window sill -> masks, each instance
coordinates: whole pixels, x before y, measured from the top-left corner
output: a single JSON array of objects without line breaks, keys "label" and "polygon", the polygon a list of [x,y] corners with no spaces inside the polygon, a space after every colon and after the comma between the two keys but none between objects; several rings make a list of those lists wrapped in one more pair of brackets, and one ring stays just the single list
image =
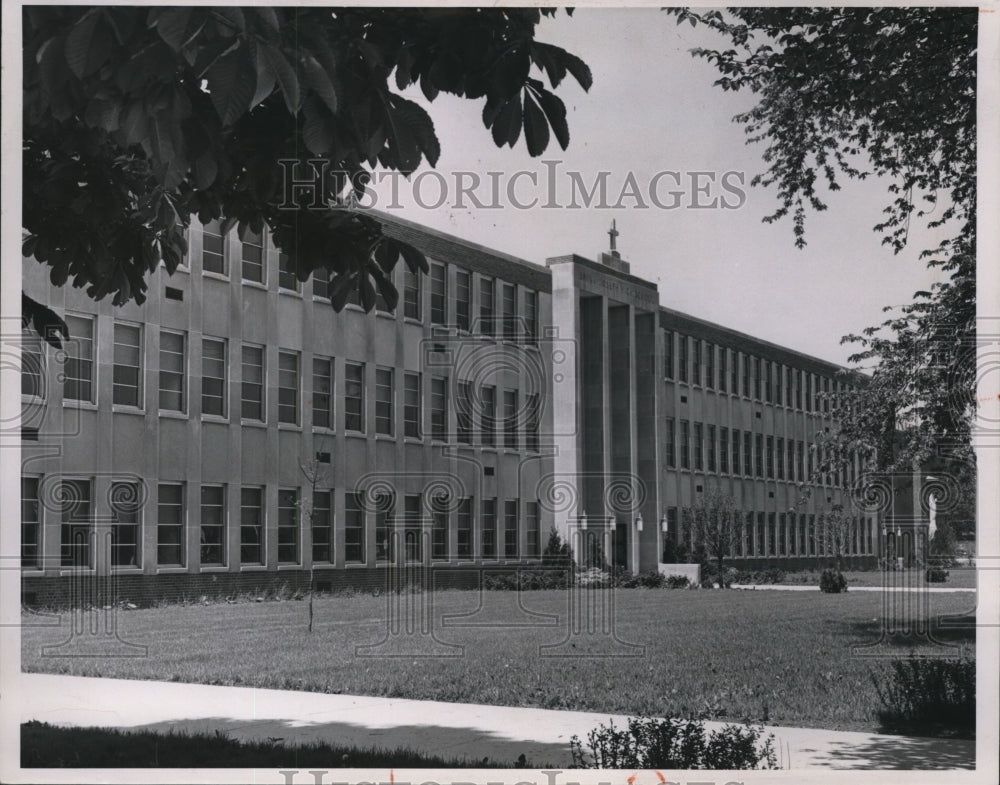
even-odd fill
[{"label": "window sill", "polygon": [[225,565],[200,565],[199,572],[203,574],[208,573],[223,573],[229,571],[229,567]]},{"label": "window sill", "polygon": [[228,274],[218,273],[211,271],[203,270],[202,273],[203,278],[227,283],[231,282]]},{"label": "window sill", "polygon": [[39,396],[21,394],[21,401],[22,405],[26,405],[34,407],[46,404],[46,398]]},{"label": "window sill", "polygon": [[297,424],[289,423],[279,422],[277,427],[279,431],[296,432],[302,432],[302,426]]},{"label": "window sill", "polygon": [[255,564],[253,565],[240,565],[239,570],[241,572],[263,572],[268,570],[268,567],[265,565],[259,565]]},{"label": "window sill", "polygon": [[146,410],[142,407],[135,407],[127,405],[117,404],[112,404],[112,413],[117,414],[123,414],[141,416],[145,416]]},{"label": "window sill", "polygon": [[335,429],[329,427],[323,426],[319,426],[313,425],[311,427],[311,431],[314,435],[319,434],[325,436],[332,436],[336,434]]},{"label": "window sill", "polygon": [[278,294],[299,299],[303,299],[303,295],[300,291],[283,288],[279,284]]},{"label": "window sill", "polygon": [[283,571],[302,570],[303,568],[302,564],[294,564],[289,563],[285,564],[281,564],[277,565],[277,571],[281,572]]},{"label": "window sill", "polygon": [[403,442],[409,444],[422,445],[424,444],[424,440],[418,437],[406,436],[408,437],[404,437]]},{"label": "window sill", "polygon": [[97,411],[99,407],[96,402],[82,401],[63,399],[63,407],[72,409],[92,411]]},{"label": "window sill", "polygon": [[344,564],[344,568],[349,570],[354,569],[364,569],[368,568],[368,564],[363,562],[349,562]]},{"label": "window sill", "polygon": [[265,429],[267,428],[267,423],[262,421],[256,420],[252,420],[240,419],[240,426],[247,427]]},{"label": "window sill", "polygon": [[161,418],[183,420],[189,419],[189,417],[186,413],[170,410],[160,410],[157,415]]},{"label": "window sill", "polygon": [[244,287],[255,289],[266,292],[267,291],[267,287],[266,283],[243,279],[242,278],[241,282]]},{"label": "window sill", "polygon": [[346,430],[344,434],[347,437],[351,438],[366,439],[368,435],[363,431]]},{"label": "window sill", "polygon": [[189,568],[182,566],[172,565],[170,566],[156,567],[155,574],[185,574],[189,572]]},{"label": "window sill", "polygon": [[220,424],[228,424],[229,422],[228,417],[218,415],[208,414],[201,414],[201,422],[208,422]]},{"label": "window sill", "polygon": [[380,318],[395,321],[397,316],[393,313],[379,310],[377,308],[373,310],[375,311],[376,318]]},{"label": "window sill", "polygon": [[419,327],[423,327],[424,323],[422,319],[416,319],[418,318],[404,316],[402,321],[406,324],[414,325]]}]

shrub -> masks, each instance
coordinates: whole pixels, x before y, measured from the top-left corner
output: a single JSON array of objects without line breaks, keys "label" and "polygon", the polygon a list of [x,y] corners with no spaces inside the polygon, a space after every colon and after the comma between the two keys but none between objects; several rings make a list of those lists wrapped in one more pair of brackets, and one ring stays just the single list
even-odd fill
[{"label": "shrub", "polygon": [[777,769],[772,735],[764,736],[764,727],[729,725],[707,734],[703,722],[669,717],[663,719],[629,719],[627,729],[619,729],[612,723],[600,726],[588,734],[586,752],[578,736],[574,735],[570,742],[573,766],[579,768],[648,769]]},{"label": "shrub", "polygon": [[661,574],[658,570],[647,570],[640,573],[636,576],[638,585],[645,588],[662,588],[666,582],[665,576]]},{"label": "shrub", "polygon": [[953,736],[971,738],[975,737],[976,691],[975,662],[969,657],[954,659],[908,657],[894,660],[888,670],[877,670],[872,673],[872,680],[883,707],[877,715],[887,731],[918,735]]},{"label": "shrub", "polygon": [[666,537],[663,548],[663,562],[668,563],[679,564],[688,562],[689,550],[686,543],[677,543]]},{"label": "shrub", "polygon": [[839,593],[847,591],[847,582],[842,573],[837,570],[831,569],[826,569],[821,573],[819,585],[822,592],[829,593]]},{"label": "shrub", "polygon": [[927,583],[942,583],[947,581],[950,572],[940,567],[928,567],[925,575]]},{"label": "shrub", "polygon": [[687,576],[679,575],[669,575],[665,577],[665,584],[666,588],[674,589],[679,588],[685,588],[690,585],[690,581]]},{"label": "shrub", "polygon": [[555,527],[551,527],[549,538],[542,554],[542,564],[546,566],[569,566],[573,564],[573,558],[572,549],[569,543],[563,541]]}]

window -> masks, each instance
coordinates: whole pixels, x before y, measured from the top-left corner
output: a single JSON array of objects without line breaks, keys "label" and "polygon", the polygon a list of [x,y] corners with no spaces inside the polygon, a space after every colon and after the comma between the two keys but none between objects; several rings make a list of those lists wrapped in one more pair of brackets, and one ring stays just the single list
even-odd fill
[{"label": "window", "polygon": [[524,290],[524,305],[525,309],[524,320],[526,334],[525,337],[526,343],[530,345],[537,345],[539,333],[538,326],[538,294],[533,290]]},{"label": "window", "polygon": [[715,385],[715,346],[711,343],[704,343],[706,359],[705,366],[705,387],[708,389],[714,389]]},{"label": "window", "polygon": [[774,449],[775,445],[773,436],[768,435],[766,438],[766,473],[768,479],[774,479],[775,475],[775,460]]},{"label": "window", "polygon": [[527,407],[526,414],[527,418],[526,429],[526,449],[535,452],[539,451],[540,403],[540,396],[537,394],[529,394],[527,398]]},{"label": "window", "polygon": [[739,395],[739,352],[733,350],[731,353],[730,382],[730,392],[735,395]]},{"label": "window", "polygon": [[674,418],[666,418],[665,433],[666,465],[670,468],[674,468],[676,464],[675,426],[675,422]]},{"label": "window", "polygon": [[200,560],[203,566],[220,566],[226,564],[226,526],[225,503],[225,487],[218,485],[203,485],[201,489]]},{"label": "window", "polygon": [[774,383],[775,387],[774,392],[774,403],[779,406],[781,406],[784,398],[783,389],[783,380],[784,376],[783,367],[779,364],[775,363],[774,368]]},{"label": "window", "polygon": [[329,270],[325,267],[321,266],[314,269],[312,274],[313,288],[313,296],[324,299],[330,299],[331,291]]},{"label": "window", "polygon": [[717,469],[715,435],[716,437],[716,426],[712,425],[707,425],[707,470],[714,473]]},{"label": "window", "polygon": [[701,472],[704,468],[703,451],[704,450],[703,437],[703,424],[699,422],[694,422],[694,469]]},{"label": "window", "polygon": [[394,543],[392,541],[392,536],[395,525],[394,517],[395,497],[390,493],[379,493],[374,499],[375,517],[375,537],[376,559],[383,561],[395,559]]},{"label": "window", "polygon": [[830,403],[831,381],[829,377],[824,377],[822,381],[822,410],[824,414],[828,414],[830,411]]},{"label": "window", "polygon": [[753,357],[753,396],[755,400],[761,400],[762,365],[762,361],[760,357]]},{"label": "window", "polygon": [[661,560],[665,562],[673,561],[675,557],[668,548],[668,543],[676,542],[679,536],[678,521],[678,512],[676,507],[668,507],[666,511],[667,530],[662,539],[662,543]]},{"label": "window", "polygon": [[282,252],[278,258],[278,271],[279,269],[278,282],[279,288],[287,291],[298,292],[299,284],[295,267],[290,256]]},{"label": "window", "polygon": [[729,471],[729,432],[727,427],[719,427],[719,448],[718,452],[719,462],[719,472],[727,475]]},{"label": "window", "polygon": [[209,338],[205,337],[202,341],[202,413],[222,417],[226,417],[226,341],[222,339]]},{"label": "window", "polygon": [[24,329],[21,336],[21,391],[22,395],[34,398],[43,398],[45,389],[45,375],[44,350],[41,339],[32,330]]},{"label": "window", "polygon": [[497,521],[497,499],[484,499],[482,503],[481,526],[481,558],[493,560],[497,558],[497,543],[496,539]]},{"label": "window", "polygon": [[60,505],[60,565],[64,567],[86,568],[92,566],[91,536],[93,528],[92,519],[92,490],[90,480],[77,480],[62,480],[57,498]]},{"label": "window", "polygon": [[375,377],[375,433],[391,436],[394,434],[393,410],[394,406],[394,373],[392,368],[376,368]]},{"label": "window", "polygon": [[447,403],[448,397],[448,379],[444,377],[431,377],[430,410],[432,439],[440,441],[446,441],[448,437]]},{"label": "window", "polygon": [[740,431],[737,429],[733,429],[732,433],[731,452],[732,474],[737,475],[741,475],[741,442]]},{"label": "window", "polygon": [[202,271],[227,276],[225,253],[225,243],[220,220],[215,219],[202,226]]},{"label": "window", "polygon": [[419,373],[404,373],[404,436],[410,438],[420,438],[421,389]]},{"label": "window", "polygon": [[41,568],[41,511],[39,499],[39,485],[40,479],[36,477],[21,477],[21,567]]},{"label": "window", "polygon": [[748,431],[743,431],[743,475],[748,476],[753,474],[752,444],[753,434]]},{"label": "window", "polygon": [[243,234],[242,243],[242,280],[260,283],[264,283],[264,265],[263,236],[247,228]]},{"label": "window", "polygon": [[94,319],[66,314],[65,319],[71,338],[66,344],[66,358],[63,371],[64,377],[63,395],[65,400],[70,400],[94,403]]},{"label": "window", "polygon": [[175,483],[161,483],[158,487],[157,514],[157,564],[163,566],[185,566],[185,561],[183,484]]},{"label": "window", "polygon": [[364,364],[352,363],[345,363],[345,429],[362,433],[365,433],[365,383],[364,374],[365,368]]},{"label": "window", "polygon": [[423,535],[422,512],[421,504],[422,498],[420,494],[404,496],[404,554],[407,562],[421,562],[423,558],[422,539]]},{"label": "window", "polygon": [[702,343],[700,340],[692,338],[692,349],[691,353],[692,363],[692,369],[691,382],[693,385],[700,386],[703,384],[702,371],[703,365],[702,351],[703,353]]},{"label": "window", "polygon": [[776,519],[776,514],[772,512],[767,515],[768,533],[768,555],[778,555],[777,542]]},{"label": "window", "polygon": [[674,336],[673,332],[669,330],[664,330],[664,375],[665,379],[672,380],[674,377],[674,352],[673,348]]},{"label": "window", "polygon": [[137,407],[142,407],[141,384],[141,327],[116,322],[114,326],[113,377],[113,404]]},{"label": "window", "polygon": [[481,401],[482,407],[480,425],[480,443],[485,446],[495,446],[495,438],[496,400],[496,389],[492,386],[483,386],[481,389]]},{"label": "window", "polygon": [[771,375],[772,363],[769,361],[764,361],[763,366],[763,376],[764,400],[769,403],[773,403],[772,392],[772,382]]},{"label": "window", "polygon": [[278,562],[282,564],[297,564],[299,560],[298,491],[294,489],[280,489],[278,493],[278,525],[277,529],[278,541]]},{"label": "window", "polygon": [[796,464],[797,470],[797,475],[796,479],[801,482],[807,479],[804,452],[804,442],[799,441],[797,444],[797,456],[798,456]]},{"label": "window", "polygon": [[297,353],[287,352],[278,352],[278,423],[298,424],[299,378],[298,367],[299,359]]},{"label": "window", "polygon": [[333,428],[334,418],[333,399],[333,359],[324,357],[313,357],[312,399],[312,425],[316,427],[329,429]]},{"label": "window", "polygon": [[431,323],[437,325],[447,325],[447,291],[446,270],[443,264],[431,263],[430,268],[430,311]]},{"label": "window", "polygon": [[682,469],[690,469],[690,423],[686,420],[681,420],[680,425],[680,465]]},{"label": "window", "polygon": [[795,463],[794,448],[794,440],[788,438],[787,443],[787,460],[786,458],[787,474],[788,480],[792,481],[795,480],[795,468],[794,461]]},{"label": "window", "polygon": [[813,378],[812,374],[806,374],[805,405],[805,409],[807,412],[811,412],[813,407]]},{"label": "window", "polygon": [[678,366],[677,370],[678,376],[678,381],[686,383],[688,380],[688,338],[683,335],[678,335]]},{"label": "window", "polygon": [[472,531],[472,525],[474,502],[473,497],[465,497],[459,503],[457,514],[457,557],[462,558],[471,558],[473,554]]},{"label": "window", "polygon": [[508,559],[515,559],[519,558],[518,536],[518,500],[505,500],[504,507],[504,557]]},{"label": "window", "polygon": [[447,496],[438,500],[432,500],[432,521],[431,544],[431,555],[433,560],[447,560],[449,556],[449,513],[447,507]]},{"label": "window", "polygon": [[723,347],[719,347],[719,361],[718,384],[718,389],[722,392],[727,392],[728,388],[729,360],[729,349]]},{"label": "window", "polygon": [[471,276],[469,272],[464,270],[456,270],[456,297],[455,301],[456,325],[459,330],[469,330],[470,322],[469,304],[471,300]]},{"label": "window", "polygon": [[518,394],[516,390],[503,390],[503,419],[504,447],[508,449],[518,449],[519,445],[518,432]]},{"label": "window", "polygon": [[493,336],[495,333],[494,316],[495,300],[495,289],[494,280],[487,278],[480,278],[480,328],[479,332],[484,335]]},{"label": "window", "polygon": [[312,506],[310,518],[312,549],[312,562],[317,563],[333,563],[333,540],[332,493],[328,490],[315,490],[312,495]]},{"label": "window", "polygon": [[241,497],[240,558],[241,564],[264,564],[263,537],[264,524],[263,503],[263,489],[258,487],[243,487],[241,491]]},{"label": "window", "polygon": [[755,476],[762,478],[764,477],[765,468],[764,459],[763,434],[755,434]]},{"label": "window", "polygon": [[185,348],[184,334],[161,330],[160,335],[159,366],[159,408],[162,410],[184,412],[185,404],[184,396]]},{"label": "window", "polygon": [[263,348],[255,346],[242,346],[241,418],[248,420],[264,422],[264,365]]},{"label": "window", "polygon": [[746,513],[745,530],[746,556],[755,556],[755,540],[754,513],[751,512]]},{"label": "window", "polygon": [[793,405],[793,390],[794,370],[790,367],[785,367],[785,406],[791,408]]},{"label": "window", "polygon": [[467,381],[458,381],[456,413],[457,437],[458,442],[464,444],[472,444],[473,417],[473,404],[471,383]]},{"label": "window", "polygon": [[345,495],[345,563],[365,563],[365,512],[362,502],[362,494],[351,492]]},{"label": "window", "polygon": [[507,283],[503,283],[501,288],[502,318],[503,337],[508,340],[515,340],[517,335],[517,311],[516,288],[514,284]]},{"label": "window", "polygon": [[415,272],[406,267],[403,272],[403,291],[404,317],[417,320],[421,320],[421,298],[420,275],[419,271]]},{"label": "window", "polygon": [[528,502],[525,509],[526,537],[526,547],[525,556],[529,558],[538,557],[540,554],[540,527],[539,506],[539,502]]},{"label": "window", "polygon": [[139,546],[140,516],[144,491],[137,482],[114,482],[111,486],[109,500],[112,513],[111,566],[116,567],[139,567]]},{"label": "window", "polygon": [[776,471],[777,479],[783,480],[785,475],[785,456],[784,439],[779,437],[776,441],[776,445],[775,449],[776,453]]}]

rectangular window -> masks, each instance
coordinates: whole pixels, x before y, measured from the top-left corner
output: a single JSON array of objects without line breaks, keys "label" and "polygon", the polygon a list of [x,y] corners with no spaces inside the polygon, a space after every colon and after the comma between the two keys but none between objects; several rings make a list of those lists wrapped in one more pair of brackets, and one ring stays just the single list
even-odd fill
[{"label": "rectangular window", "polygon": [[278,562],[282,564],[299,564],[299,512],[298,491],[294,489],[279,489],[278,496],[278,525],[277,529],[278,541]]},{"label": "rectangular window", "polygon": [[[798,554],[798,541],[799,529],[795,513],[787,513],[788,553],[793,556]],[[783,513],[781,517],[786,517]]]},{"label": "rectangular window", "polygon": [[116,567],[139,567],[139,535],[141,523],[141,500],[143,495],[137,482],[112,482],[109,498],[112,515],[111,536],[111,566]]},{"label": "rectangular window", "polygon": [[712,425],[707,425],[707,470],[714,473],[717,469],[715,435],[716,437],[716,426]]},{"label": "rectangular window", "polygon": [[699,422],[695,422],[693,427],[694,457],[694,469],[701,472],[704,468],[703,453],[704,448],[703,437],[703,424]]},{"label": "rectangular window", "polygon": [[787,472],[787,476],[788,480],[793,481],[795,480],[795,467],[794,444],[794,440],[788,438],[787,443],[787,456],[786,460]]},{"label": "rectangular window", "polygon": [[703,350],[701,341],[697,339],[691,338],[691,357],[692,361],[691,378],[691,383],[700,387],[703,383],[702,371],[703,367],[702,358]]},{"label": "rectangular window", "polygon": [[495,285],[493,279],[485,278],[480,278],[480,327],[479,332],[484,335],[492,336],[495,335]]},{"label": "rectangular window", "polygon": [[482,407],[480,423],[480,443],[485,446],[495,446],[496,395],[496,389],[492,386],[483,386],[481,389],[481,401]]},{"label": "rectangular window", "polygon": [[431,263],[430,268],[431,279],[430,284],[430,313],[431,323],[437,325],[447,325],[447,291],[446,268],[441,264]]},{"label": "rectangular window", "polygon": [[350,492],[345,495],[345,563],[365,563],[365,512],[361,493]]},{"label": "rectangular window", "polygon": [[810,413],[813,409],[813,401],[814,385],[813,380],[814,378],[812,374],[806,374],[805,405],[805,410]]},{"label": "rectangular window", "polygon": [[794,370],[790,367],[785,367],[785,403],[786,407],[791,408],[793,405],[793,390]]},{"label": "rectangular window", "polygon": [[516,390],[503,390],[503,421],[504,447],[508,449],[518,449],[519,445],[518,430],[518,394]]},{"label": "rectangular window", "polygon": [[664,330],[664,375],[665,379],[672,380],[674,377],[674,350],[673,348],[674,334],[671,330]]},{"label": "rectangular window", "polygon": [[540,417],[540,396],[537,394],[528,394],[526,414],[527,419],[526,428],[526,449],[533,452],[539,451],[540,440],[539,439]]},{"label": "rectangular window", "polygon": [[739,352],[732,350],[731,355],[730,380],[730,392],[735,395],[739,395]]},{"label": "rectangular window", "polygon": [[741,442],[740,431],[734,428],[732,432],[731,452],[732,474],[737,475],[742,474],[741,469]]},{"label": "rectangular window", "polygon": [[715,346],[711,343],[705,343],[706,362],[705,365],[705,387],[708,389],[714,389],[715,385]]},{"label": "rectangular window", "polygon": [[375,427],[376,433],[390,436],[394,435],[394,371],[390,368],[376,368],[375,377]]},{"label": "rectangular window", "polygon": [[467,381],[458,381],[456,413],[457,433],[457,440],[463,444],[472,444],[473,417],[473,401],[471,383]]},{"label": "rectangular window", "polygon": [[764,449],[764,440],[762,434],[755,434],[755,476],[762,478],[765,476]]},{"label": "rectangular window", "polygon": [[484,499],[482,503],[480,544],[481,542],[481,558],[493,560],[497,559],[497,499]]},{"label": "rectangular window", "polygon": [[678,334],[678,363],[677,372],[679,381],[685,383],[688,381],[688,337],[682,334]]},{"label": "rectangular window", "polygon": [[226,340],[203,337],[202,342],[202,414],[226,417],[226,375],[227,363]]},{"label": "rectangular window", "polygon": [[529,558],[536,558],[541,554],[540,545],[540,527],[539,506],[539,502],[527,502],[525,511],[526,545],[525,556]]},{"label": "rectangular window", "polygon": [[719,360],[718,383],[718,389],[722,392],[727,392],[728,386],[729,349],[723,347],[719,347]]},{"label": "rectangular window", "polygon": [[465,497],[459,503],[457,514],[457,557],[462,558],[471,558],[473,554],[472,529],[474,502],[473,497]]},{"label": "rectangular window", "polygon": [[159,408],[163,410],[183,412],[185,408],[184,392],[185,370],[185,336],[179,333],[161,330],[160,335],[159,366]]},{"label": "rectangular window", "polygon": [[141,385],[142,373],[141,328],[137,326],[114,323],[114,333],[113,404],[136,407],[142,407]]},{"label": "rectangular window", "polygon": [[34,398],[43,398],[45,389],[44,377],[45,373],[44,350],[41,340],[33,330],[23,329],[21,336],[21,391],[22,395]]},{"label": "rectangular window", "polygon": [[667,532],[662,536],[661,551],[661,561],[666,562],[670,562],[674,561],[675,557],[669,545],[678,543],[680,535],[678,524],[678,511],[676,507],[668,507],[666,510]]},{"label": "rectangular window", "polygon": [[753,473],[752,443],[753,437],[752,433],[748,431],[743,431],[743,474],[750,477]]},{"label": "rectangular window", "polygon": [[203,566],[222,565],[226,564],[226,526],[225,503],[225,487],[216,485],[203,485],[201,489],[200,554],[200,561]]},{"label": "rectangular window", "polygon": [[421,396],[420,373],[404,373],[404,437],[420,439],[420,428]]},{"label": "rectangular window", "polygon": [[755,400],[761,400],[762,365],[762,359],[759,357],[753,357],[753,396]]},{"label": "rectangular window", "polygon": [[766,438],[766,459],[767,479],[774,479],[775,475],[774,437],[769,435]]},{"label": "rectangular window", "polygon": [[719,427],[719,472],[727,475],[729,471],[729,430],[725,427]]},{"label": "rectangular window", "polygon": [[515,284],[503,283],[501,289],[502,321],[503,337],[508,340],[515,340],[517,336],[517,312],[516,289]]},{"label": "rectangular window", "polygon": [[751,385],[750,380],[751,374],[752,356],[745,354],[741,354],[742,362],[742,397],[749,398],[751,393]]},{"label": "rectangular window", "polygon": [[779,364],[775,363],[774,368],[774,382],[775,386],[774,393],[774,403],[779,406],[781,406],[783,402],[783,367]]},{"label": "rectangular window", "polygon": [[333,535],[332,492],[328,490],[315,490],[312,495],[312,506],[310,518],[310,523],[312,547],[312,562],[317,563],[333,563]]},{"label": "rectangular window", "polygon": [[822,386],[823,390],[822,395],[822,410],[824,414],[828,414],[830,411],[830,405],[831,381],[828,377],[824,377],[822,381]]},{"label": "rectangular window", "polygon": [[264,422],[264,362],[263,347],[243,345],[242,350],[241,362],[242,368],[241,396],[241,415],[242,419]]},{"label": "rectangular window", "polygon": [[258,487],[243,487],[241,491],[241,498],[240,559],[242,565],[264,564],[264,551],[263,534],[264,528],[263,489]]},{"label": "rectangular window", "polygon": [[422,498],[420,494],[404,496],[404,510],[403,533],[404,555],[407,562],[422,562],[422,513],[421,504]]},{"label": "rectangular window", "polygon": [[432,503],[431,557],[435,560],[447,560],[449,556],[449,514],[446,507]]},{"label": "rectangular window", "polygon": [[782,480],[785,478],[785,454],[784,439],[779,437],[776,441],[776,469],[777,479]]},{"label": "rectangular window", "polygon": [[525,338],[526,343],[530,345],[537,345],[539,333],[538,324],[538,295],[536,291],[532,290],[524,290],[524,303],[525,309],[524,320],[526,333]]},{"label": "rectangular window", "polygon": [[797,451],[798,457],[796,465],[797,469],[797,480],[801,482],[807,480],[806,467],[804,453],[804,442],[799,441],[797,444]]},{"label": "rectangular window", "polygon": [[321,266],[314,269],[312,275],[312,291],[314,297],[330,300],[331,291],[329,270],[325,267]]},{"label": "rectangular window", "polygon": [[754,516],[754,512],[747,512],[745,524],[745,538],[746,546],[745,551],[747,556],[754,556],[756,551]]},{"label": "rectangular window", "polygon": [[202,267],[203,271],[218,274],[224,276],[228,274],[224,250],[225,244],[220,220],[215,219],[202,226]]},{"label": "rectangular window", "polygon": [[430,408],[432,439],[440,441],[448,441],[448,413],[447,409],[448,393],[448,379],[444,377],[431,377]]},{"label": "rectangular window", "polygon": [[299,382],[299,374],[298,369],[299,359],[297,353],[287,352],[279,352],[278,359],[278,423],[298,424]]},{"label": "rectangular window", "polygon": [[161,483],[158,487],[157,512],[157,564],[161,566],[185,566],[185,555],[183,485],[175,483]]},{"label": "rectangular window", "polygon": [[518,500],[505,500],[504,505],[504,557],[507,559],[515,559],[519,558],[518,534]]},{"label": "rectangular window", "polygon": [[279,288],[287,291],[298,292],[299,286],[299,282],[296,274],[296,270],[293,264],[290,256],[282,252],[278,258],[278,266],[279,270],[278,281]]},{"label": "rectangular window", "polygon": [[40,477],[21,477],[21,567],[41,568],[41,509],[39,499],[39,489]]},{"label": "rectangular window", "polygon": [[817,545],[818,535],[816,524],[816,517],[814,514],[810,514],[808,527],[809,531],[808,535],[809,541],[809,555],[817,555]]},{"label": "rectangular window", "polygon": [[64,379],[63,394],[65,400],[95,403],[94,390],[94,319],[66,314],[65,319],[71,339],[66,342],[66,358],[63,370]]},{"label": "rectangular window", "polygon": [[459,269],[455,273],[456,287],[455,312],[456,312],[456,327],[460,330],[468,331],[470,326],[470,314],[469,310],[471,299],[471,274],[467,271]]},{"label": "rectangular window", "polygon": [[392,494],[381,495],[376,501],[375,518],[375,537],[376,559],[380,561],[395,561],[394,544],[390,536],[395,527],[395,499]]},{"label": "rectangular window", "polygon": [[403,289],[404,317],[417,320],[421,320],[421,274],[419,270],[415,272],[406,267],[403,272]]},{"label": "rectangular window", "polygon": [[365,365],[350,362],[345,364],[345,430],[365,433]]},{"label": "rectangular window", "polygon": [[772,403],[772,363],[769,361],[764,361],[763,366],[763,376],[764,400],[768,403]]},{"label": "rectangular window", "polygon": [[242,245],[242,280],[260,283],[264,283],[264,259],[263,236],[247,228],[243,234]]},{"label": "rectangular window", "polygon": [[666,418],[665,427],[665,444],[666,464],[668,468],[674,468],[676,464],[675,424],[674,418]]},{"label": "rectangular window", "polygon": [[680,465],[682,469],[690,469],[690,423],[686,420],[681,420],[680,425]]},{"label": "rectangular window", "polygon": [[316,427],[329,429],[333,428],[334,420],[333,394],[334,370],[332,358],[314,357],[313,362],[312,387],[312,425]]}]

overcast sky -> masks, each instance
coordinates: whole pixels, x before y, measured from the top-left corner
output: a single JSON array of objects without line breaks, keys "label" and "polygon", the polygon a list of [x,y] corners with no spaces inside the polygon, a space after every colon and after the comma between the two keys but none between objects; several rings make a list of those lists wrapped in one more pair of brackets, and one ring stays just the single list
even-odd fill
[{"label": "overcast sky", "polygon": [[[566,172],[577,171],[589,188],[602,170],[608,171],[609,203],[615,203],[631,171],[644,191],[657,171],[678,171],[689,190],[690,172],[746,172],[747,199],[740,209],[690,209],[690,192],[678,209],[636,208],[636,199],[624,199],[624,209],[517,209],[507,204],[500,210],[422,208],[404,188],[398,215],[541,264],[547,257],[576,253],[592,258],[608,247],[607,229],[614,218],[620,232],[618,247],[636,275],[658,282],[662,304],[834,362],[845,363],[853,348],[839,345],[840,336],[882,321],[882,306],[905,303],[935,279],[917,256],[931,242],[928,234],[915,234],[906,253],[893,255],[873,229],[889,199],[884,181],[842,182],[843,190],[830,196],[828,212],[807,217],[807,249],[795,249],[790,220],[768,225],[760,220],[778,205],[773,193],[749,186],[750,177],[762,170],[761,146],[746,146],[743,129],[731,117],[753,104],[752,95],[727,93],[714,86],[715,69],[688,53],[693,46],[716,43],[704,29],[689,27],[657,9],[578,9],[571,18],[563,13],[539,26],[537,39],[562,46],[582,57],[591,67],[595,83],[587,94],[568,78],[557,91],[567,105],[571,142],[565,154],[553,140],[543,159],[531,159],[522,138],[514,148],[497,149],[481,120],[482,103],[442,96],[428,105],[443,149],[437,168],[449,181],[456,171],[536,172],[541,185],[536,189],[522,176],[517,189],[519,199],[544,198],[548,170],[539,160],[557,161],[557,204],[571,201]],[[437,201],[437,182],[425,178],[419,191],[426,205]],[[735,203],[735,195],[720,190],[718,182],[700,202],[719,197]],[[669,204],[673,180],[660,178],[660,203]],[[479,191],[488,204],[490,191],[486,184]]]}]

